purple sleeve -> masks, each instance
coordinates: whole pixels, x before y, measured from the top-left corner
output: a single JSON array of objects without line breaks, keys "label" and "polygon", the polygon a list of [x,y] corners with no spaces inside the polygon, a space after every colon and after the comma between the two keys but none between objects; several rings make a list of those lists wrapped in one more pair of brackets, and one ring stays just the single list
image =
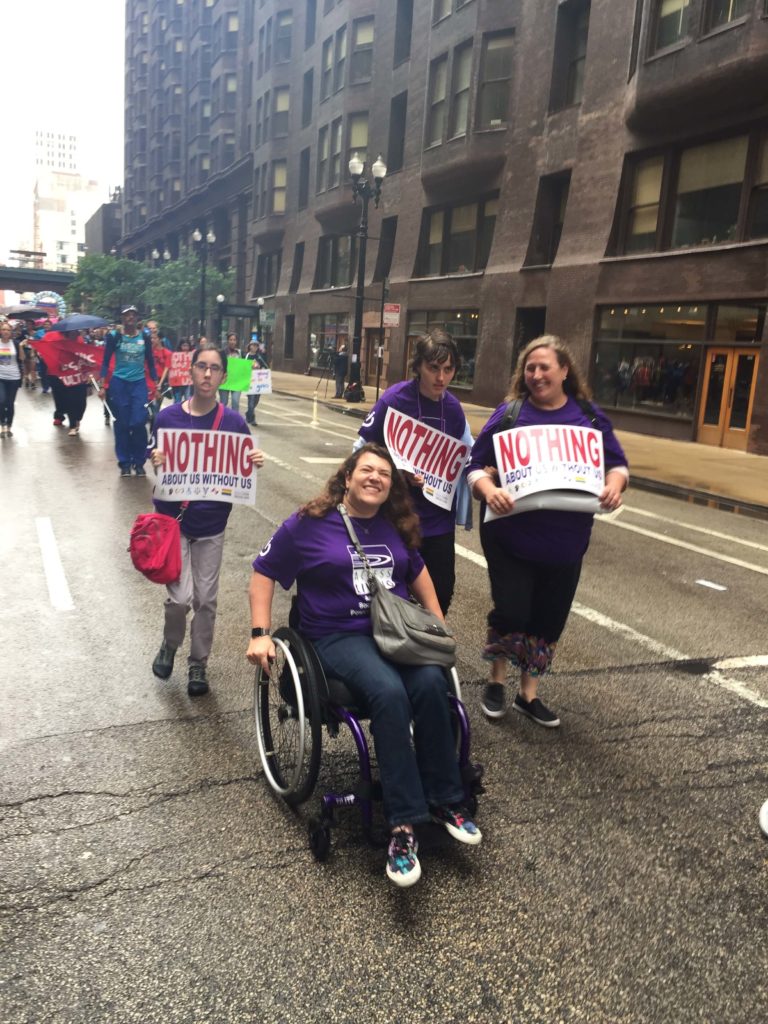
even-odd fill
[{"label": "purple sleeve", "polygon": [[495,464],[495,455],[493,437],[505,413],[508,403],[504,402],[495,410],[482,429],[472,448],[468,471],[481,470],[486,466]]},{"label": "purple sleeve", "polygon": [[380,444],[384,444],[384,422],[389,404],[383,395],[377,402],[363,423],[358,432],[359,436],[366,442],[371,442]]},{"label": "purple sleeve", "polygon": [[418,550],[412,549],[408,549],[408,567],[406,575],[406,581],[409,585],[420,575],[425,565],[424,561]]},{"label": "purple sleeve", "polygon": [[281,525],[261,550],[252,564],[255,571],[279,583],[284,590],[289,590],[293,584],[301,568],[301,562],[294,539],[291,535],[291,522],[296,517],[292,517]]}]

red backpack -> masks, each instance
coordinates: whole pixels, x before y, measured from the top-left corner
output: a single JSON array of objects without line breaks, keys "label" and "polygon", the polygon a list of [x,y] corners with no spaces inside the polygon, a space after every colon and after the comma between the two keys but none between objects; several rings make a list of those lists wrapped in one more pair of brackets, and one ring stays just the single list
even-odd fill
[{"label": "red backpack", "polygon": [[129,547],[130,557],[135,568],[153,582],[161,584],[173,583],[179,579],[181,571],[181,553],[180,524],[177,518],[154,512],[138,515],[131,529]]}]

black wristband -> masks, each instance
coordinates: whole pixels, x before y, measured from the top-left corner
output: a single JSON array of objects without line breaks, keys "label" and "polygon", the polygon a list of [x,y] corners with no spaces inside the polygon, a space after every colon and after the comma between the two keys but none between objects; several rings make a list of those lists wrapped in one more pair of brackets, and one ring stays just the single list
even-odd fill
[{"label": "black wristband", "polygon": [[254,627],[251,631],[251,638],[256,638],[264,636],[270,636],[270,630],[260,627]]}]

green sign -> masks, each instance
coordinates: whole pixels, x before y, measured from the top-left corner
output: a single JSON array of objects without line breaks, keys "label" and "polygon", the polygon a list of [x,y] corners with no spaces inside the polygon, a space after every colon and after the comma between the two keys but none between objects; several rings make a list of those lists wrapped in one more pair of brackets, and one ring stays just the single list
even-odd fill
[{"label": "green sign", "polygon": [[227,372],[226,377],[220,386],[220,390],[226,390],[238,392],[247,392],[250,386],[252,361],[244,358],[229,358],[227,361]]}]

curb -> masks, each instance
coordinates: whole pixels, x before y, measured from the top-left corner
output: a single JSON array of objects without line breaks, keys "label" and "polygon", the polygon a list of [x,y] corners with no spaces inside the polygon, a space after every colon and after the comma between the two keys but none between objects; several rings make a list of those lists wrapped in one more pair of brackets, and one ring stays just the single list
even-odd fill
[{"label": "curb", "polygon": [[[752,518],[768,521],[768,506],[761,505],[680,485],[632,474],[630,482],[632,487],[695,504]],[[318,404],[343,416],[349,416],[361,420],[365,419],[369,411],[355,403],[347,403],[343,406],[336,405],[324,399],[318,399]],[[282,394],[308,401],[313,401],[309,396],[298,395],[293,392],[275,389],[275,394]]]}]

